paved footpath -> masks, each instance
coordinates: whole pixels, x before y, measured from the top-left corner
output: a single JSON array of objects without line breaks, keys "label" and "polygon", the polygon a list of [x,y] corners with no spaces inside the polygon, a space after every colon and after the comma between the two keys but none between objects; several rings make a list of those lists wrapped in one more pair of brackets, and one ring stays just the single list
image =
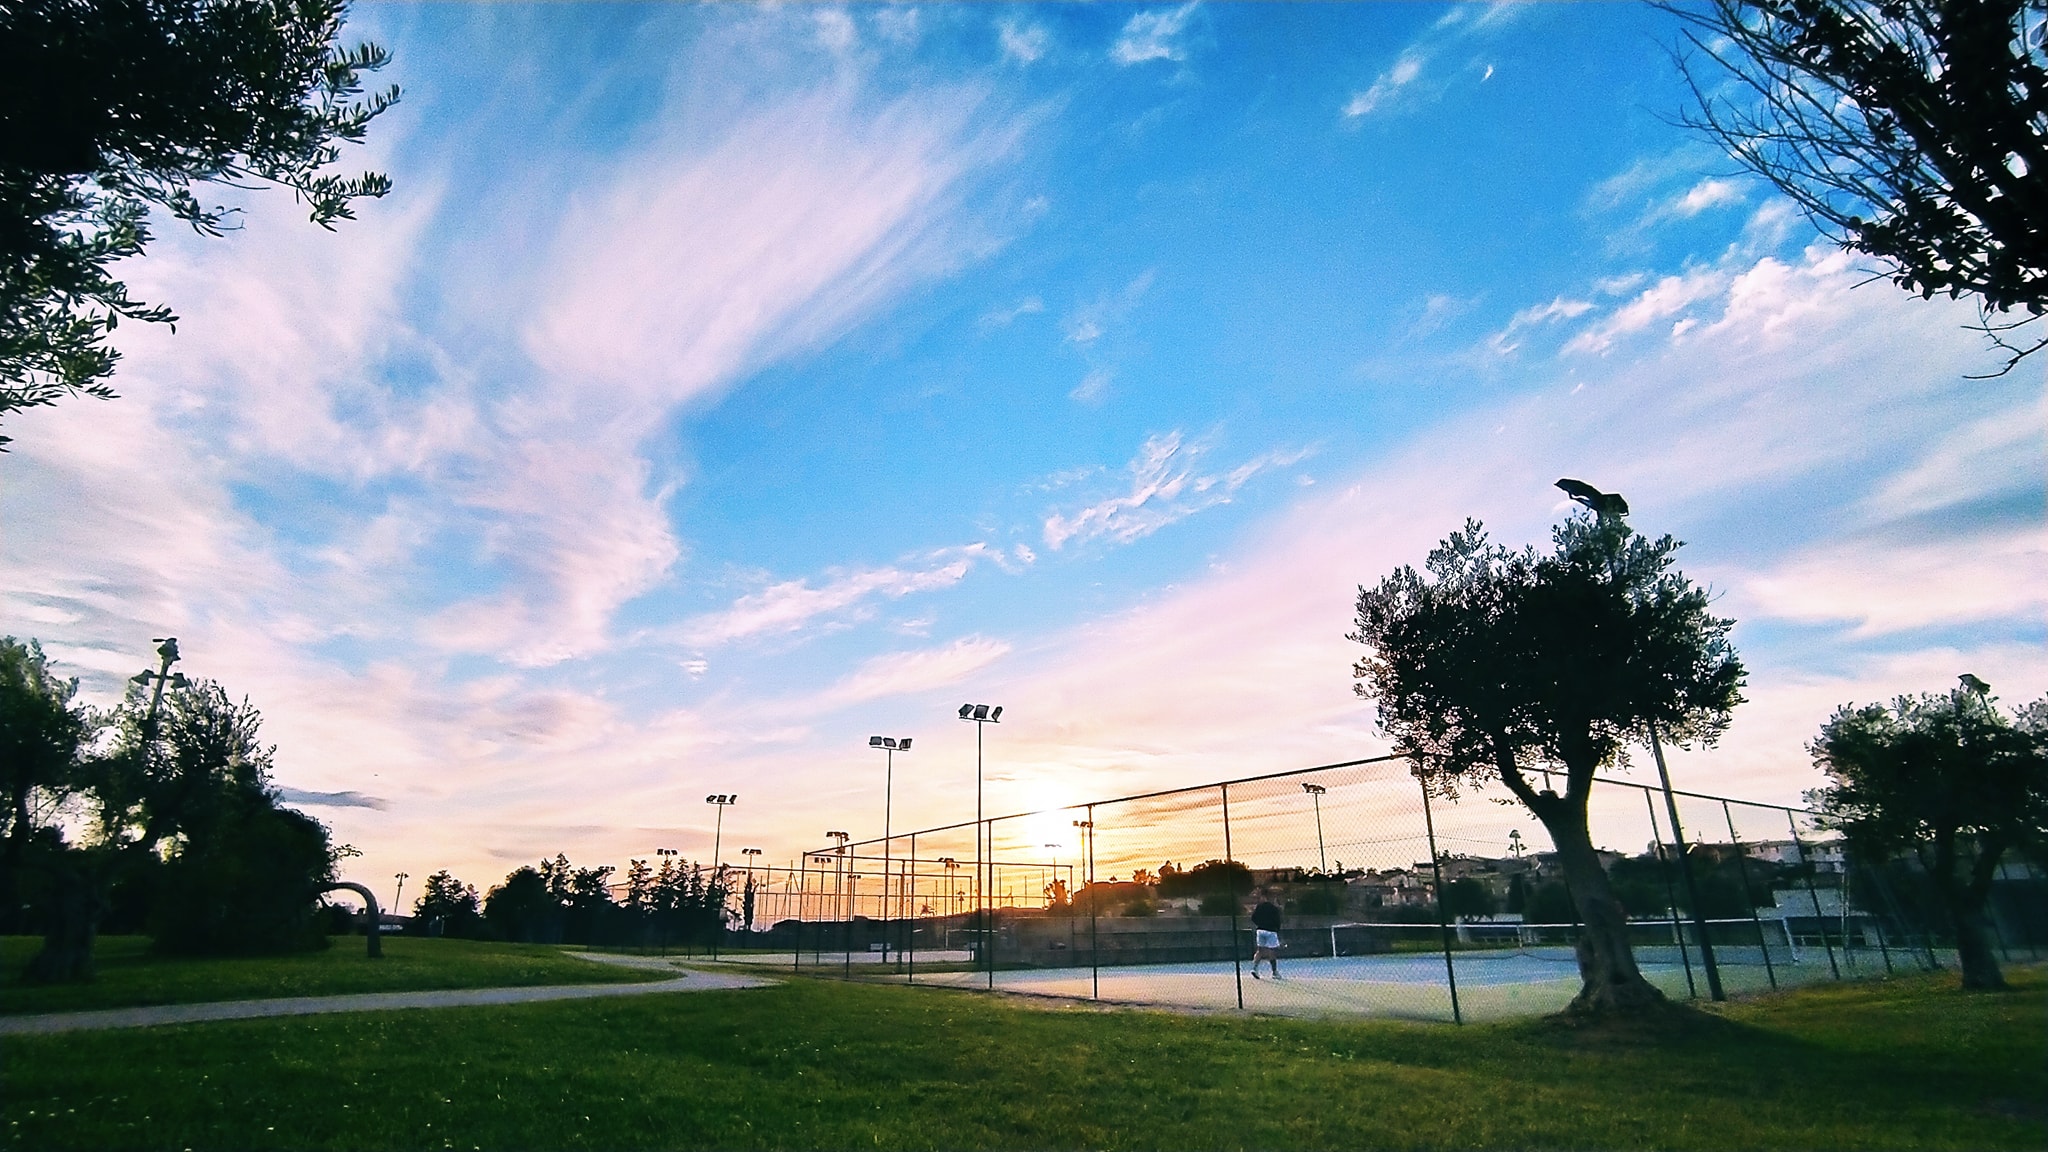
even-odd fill
[{"label": "paved footpath", "polygon": [[706,991],[768,986],[777,981],[743,974],[678,969],[661,961],[641,962],[644,958],[587,954],[587,958],[628,966],[678,972],[675,978],[644,983],[563,985],[333,995],[152,1006],[21,1016],[0,1016],[0,1036],[61,1033],[81,1030],[142,1027],[224,1020],[402,1009],[496,1005],[676,992]]}]

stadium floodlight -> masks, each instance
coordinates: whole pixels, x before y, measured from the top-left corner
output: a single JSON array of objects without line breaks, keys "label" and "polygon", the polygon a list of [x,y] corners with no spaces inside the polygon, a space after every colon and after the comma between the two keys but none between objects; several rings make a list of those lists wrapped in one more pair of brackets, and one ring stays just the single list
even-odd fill
[{"label": "stadium floodlight", "polygon": [[[990,876],[988,854],[984,854],[984,842],[988,837],[984,822],[983,789],[983,734],[986,723],[1000,723],[1003,707],[984,704],[963,704],[958,712],[960,720],[976,722],[977,728],[976,830],[977,894],[984,900],[988,889],[983,880]],[[993,936],[987,914],[978,907],[983,934],[982,945],[989,961],[988,986],[993,989]]]},{"label": "stadium floodlight", "polygon": [[898,751],[909,751],[913,740],[907,736],[903,738],[872,736],[869,742],[870,747],[878,747],[885,751],[885,813],[884,836],[884,863],[882,901],[882,909],[885,927],[889,919],[889,886],[892,857],[892,806],[893,784],[893,752]]},{"label": "stadium floodlight", "polygon": [[1320,799],[1327,791],[1326,786],[1314,783],[1302,783],[1303,790],[1312,797],[1315,808],[1319,855],[1319,870],[1327,875],[1328,863],[1324,843],[1323,829],[1320,813]]},{"label": "stadium floodlight", "polygon": [[718,875],[721,868],[720,853],[722,838],[722,821],[724,808],[737,803],[737,794],[712,794],[706,796],[706,803],[717,806],[717,818],[714,837],[714,877]]}]

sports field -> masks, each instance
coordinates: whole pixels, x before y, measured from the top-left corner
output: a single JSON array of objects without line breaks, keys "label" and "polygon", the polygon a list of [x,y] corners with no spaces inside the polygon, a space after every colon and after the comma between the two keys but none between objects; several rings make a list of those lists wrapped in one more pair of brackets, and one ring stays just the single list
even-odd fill
[{"label": "sports field", "polygon": [[[1300,1017],[1355,1016],[1447,1021],[1453,1019],[1450,979],[1443,952],[1421,952],[1282,959],[1280,980],[1254,978],[1248,961],[1241,968],[1230,961],[1058,968],[1005,968],[993,973],[993,989],[1010,993],[1194,1010],[1239,1008],[1262,1013]],[[1451,952],[1460,1015],[1466,1020],[1503,1019],[1546,1014],[1563,1008],[1580,988],[1576,961],[1569,945],[1548,945],[1516,949],[1481,949]],[[1883,975],[1882,958],[1866,949],[1836,951],[1833,968],[1819,949],[1805,949],[1796,957],[1775,950],[1767,968],[1762,950],[1753,946],[1718,949],[1717,958],[1724,992],[1740,995],[1831,980],[1838,969],[1844,977]],[[794,971],[968,989],[992,987],[988,972],[973,970],[969,952],[920,953],[914,970],[900,963],[888,966],[877,953],[806,953]],[[1682,961],[1675,947],[1637,947],[1637,960],[1647,978],[1675,999],[1707,995],[1707,980],[1696,951]],[[791,969],[792,957],[786,953],[734,957],[734,962]],[[1917,970],[1908,957],[1898,954],[1893,963],[1900,972]]]}]

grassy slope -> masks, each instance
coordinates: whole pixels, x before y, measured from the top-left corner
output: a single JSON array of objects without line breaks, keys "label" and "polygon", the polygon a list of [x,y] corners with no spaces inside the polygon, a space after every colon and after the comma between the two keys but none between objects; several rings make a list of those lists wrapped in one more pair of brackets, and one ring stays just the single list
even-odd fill
[{"label": "grassy slope", "polygon": [[0,1044],[0,1096],[12,1145],[22,1147],[894,1147],[1319,1148],[1324,1147],[2041,1148],[2048,975],[2020,972],[2014,994],[1965,996],[1933,977],[1799,991],[1726,1009],[1728,1021],[1660,1041],[1574,1034],[1540,1022],[1471,1026],[1340,1023],[1021,1006],[968,993],[798,980],[776,988],[500,1008],[369,1014],[8,1040]]},{"label": "grassy slope", "polygon": [[137,937],[102,937],[97,948],[98,979],[86,985],[23,986],[20,973],[40,943],[39,937],[0,937],[0,1014],[21,1014],[205,1001],[385,991],[637,981],[658,978],[659,974],[603,965],[565,955],[553,947],[387,937],[382,960],[368,960],[362,938],[339,938],[327,951],[276,957],[213,959],[160,958],[148,955],[148,940]]}]

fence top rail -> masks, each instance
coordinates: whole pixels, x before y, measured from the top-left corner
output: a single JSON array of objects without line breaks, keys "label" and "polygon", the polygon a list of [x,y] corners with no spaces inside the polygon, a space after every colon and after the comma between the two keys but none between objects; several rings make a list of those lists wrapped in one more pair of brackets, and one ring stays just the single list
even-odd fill
[{"label": "fence top rail", "polygon": [[[915,836],[925,836],[1005,821],[1184,794],[1195,793],[1232,786],[1401,760],[1401,754],[1389,753],[1376,756],[1158,790],[1124,796],[1023,811],[919,829],[889,837],[873,837],[848,842],[843,848],[837,844],[807,850],[803,855],[828,855]],[[1810,808],[1734,798],[1674,788],[1673,795],[1813,816]],[[1594,776],[1595,783],[1635,788],[1647,791],[1662,791],[1661,786],[1606,776]]]}]

